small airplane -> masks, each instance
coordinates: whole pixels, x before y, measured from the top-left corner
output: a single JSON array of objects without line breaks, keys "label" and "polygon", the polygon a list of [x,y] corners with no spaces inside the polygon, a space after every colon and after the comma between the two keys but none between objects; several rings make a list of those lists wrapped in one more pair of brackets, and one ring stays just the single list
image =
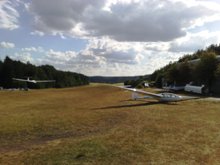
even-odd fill
[{"label": "small airplane", "polygon": [[[139,99],[152,98],[157,100],[161,102],[172,102],[183,101],[193,99],[195,99],[199,97],[183,96],[172,93],[159,93],[159,94],[143,91],[145,90],[141,90],[134,88],[120,87],[120,88],[133,92],[132,95],[132,99],[136,100]],[[141,97],[137,94],[140,94],[145,95]]]},{"label": "small airplane", "polygon": [[34,84],[38,83],[51,82],[55,82],[55,80],[31,80],[28,76],[27,79],[11,78],[14,79],[12,80],[25,82],[36,83]]}]

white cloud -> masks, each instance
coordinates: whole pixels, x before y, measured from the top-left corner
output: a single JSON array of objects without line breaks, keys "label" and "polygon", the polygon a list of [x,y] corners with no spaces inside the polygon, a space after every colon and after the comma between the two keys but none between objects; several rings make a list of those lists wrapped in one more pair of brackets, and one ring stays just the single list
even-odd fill
[{"label": "white cloud", "polygon": [[24,52],[40,52],[40,53],[44,52],[44,49],[41,47],[29,47],[27,48],[22,48],[21,50]]},{"label": "white cloud", "polygon": [[139,61],[140,57],[134,48],[128,43],[120,43],[116,41],[109,39],[105,38],[105,39],[91,39],[85,50],[80,53],[83,54],[89,54],[94,56],[99,57],[104,61],[108,63],[112,63],[131,64],[137,64]]},{"label": "white cloud", "polygon": [[48,58],[50,58],[57,61],[57,60],[62,62],[65,61],[65,62],[71,60],[71,59],[76,57],[76,52],[72,51],[61,52],[59,51],[55,51],[51,49],[47,52],[46,53]]},{"label": "white cloud", "polygon": [[[164,50],[163,52],[155,50],[147,50],[144,43],[123,43],[108,39],[98,40],[93,38],[88,44],[85,49],[78,52],[72,51],[56,51],[52,49],[43,52],[43,56],[37,60],[32,61],[36,64],[49,64],[54,66],[59,69],[73,71],[82,73],[88,75],[106,75],[115,76],[138,75],[149,74],[153,72],[155,68],[159,68],[171,61],[179,59],[179,54],[175,53],[169,53]],[[36,49],[30,48],[25,48],[22,50],[34,50]]]},{"label": "white cloud", "polygon": [[168,51],[170,47],[170,42],[149,42],[145,44],[145,49],[151,51]]},{"label": "white cloud", "polygon": [[29,33],[32,35],[40,36],[44,36],[45,34],[43,32],[39,31],[36,30],[36,31]]},{"label": "white cloud", "polygon": [[101,4],[105,2],[101,0],[92,1],[88,0],[78,1],[80,0],[66,0],[62,1],[58,0],[46,0],[48,1],[42,0],[33,0],[30,5],[29,8],[30,12],[32,12],[35,16],[35,26],[37,30],[47,32],[68,32],[78,23],[79,23],[83,13],[88,7],[90,7],[94,6],[99,7],[99,4]]},{"label": "white cloud", "polygon": [[[48,64],[52,65],[59,69],[63,70],[67,70],[71,71],[78,72],[89,75],[100,75],[98,74],[107,75],[124,75],[129,74],[122,69],[126,69],[130,68],[134,69],[136,64],[139,64],[144,59],[143,55],[136,50],[140,50],[138,43],[136,49],[131,48],[129,43],[120,43],[113,40],[107,39],[100,40],[95,39],[91,39],[85,49],[77,52],[73,51],[57,51],[53,49],[46,50],[40,47],[36,47],[22,48],[20,53],[15,55],[16,59],[20,59],[23,61],[30,61],[37,65]],[[35,58],[31,57],[31,53],[35,53]],[[36,53],[40,53],[40,56],[36,57]],[[134,75],[137,70],[137,68],[135,72],[128,73]]]},{"label": "white cloud", "polygon": [[[92,1],[66,0],[62,1],[46,0],[48,1],[40,0],[33,0],[29,8],[35,17],[35,27],[37,31],[54,34],[58,34],[62,33],[66,35],[72,34],[78,36],[86,35],[87,36],[102,37],[107,36],[118,41],[169,41],[182,36],[186,35],[186,29],[193,25],[197,19],[212,15],[211,10],[206,8],[203,6],[188,6],[181,2],[177,2],[169,0],[159,1],[161,0],[155,0],[151,1],[145,0],[137,2],[133,1],[115,1],[111,3],[99,0],[97,1]],[[104,9],[108,7],[108,10]]]},{"label": "white cloud", "polygon": [[0,45],[1,48],[10,49],[10,48],[14,48],[15,46],[15,44],[14,43],[6,42],[1,42]]},{"label": "white cloud", "polygon": [[14,56],[10,56],[11,58],[17,60],[21,61],[25,63],[27,62],[34,63],[34,60],[31,54],[27,52],[22,52],[24,53],[15,53],[15,55]]},{"label": "white cloud", "polygon": [[[24,47],[19,54],[15,54],[16,58],[32,62],[36,64],[49,64],[54,65],[57,69],[68,70],[83,73],[89,75],[139,75],[148,74],[172,61],[177,60],[186,53],[190,53],[214,43],[220,42],[219,29],[217,25],[220,20],[219,4],[213,1],[209,2],[202,0],[188,0],[186,1],[178,0],[97,0],[93,1],[89,0],[32,0],[22,6],[33,15],[32,27],[29,38],[40,36],[36,41],[43,41],[44,37],[48,41],[53,38],[55,42],[40,44],[52,48],[48,50],[41,47]],[[74,45],[76,40],[72,40],[69,36],[79,39],[86,39],[87,44],[81,51],[77,46],[65,51],[58,51],[66,48],[60,47],[58,38],[53,37],[58,36],[66,40],[59,41]],[[16,9],[9,0],[0,1],[5,2],[14,9],[16,14]],[[216,29],[211,29],[211,25],[215,25]],[[54,35],[49,38],[47,34]],[[71,51],[76,48],[79,51]],[[0,13],[3,9],[0,6]],[[3,47],[7,47],[5,42]],[[18,13],[16,17],[18,20]]]},{"label": "white cloud", "polygon": [[190,33],[185,37],[178,39],[172,42],[171,42],[169,51],[174,52],[191,53],[192,53],[200,49],[204,49],[208,46],[212,44],[219,43],[220,41],[220,31],[214,32],[210,32],[206,30],[196,33]]},{"label": "white cloud", "polygon": [[98,10],[93,11],[93,15],[90,17],[86,17],[85,26],[84,24],[86,30],[87,28],[91,35],[96,36],[109,36],[114,39],[120,41],[168,41],[185,35],[187,33],[182,29],[187,29],[196,19],[204,16],[209,13],[209,10],[203,7],[189,7],[189,8],[182,3],[174,3],[170,1],[155,1],[144,1],[141,3],[129,3],[131,4],[118,3],[111,6],[111,12],[106,11]]},{"label": "white cloud", "polygon": [[16,9],[16,5],[18,5],[18,2],[17,1],[5,0],[1,0],[0,3],[0,29],[4,29],[13,30],[19,27],[18,22],[19,14],[17,10]]},{"label": "white cloud", "polygon": [[[16,54],[16,58],[26,62],[29,61],[37,65],[48,64],[55,66],[58,69],[82,73],[90,76],[93,75],[118,76],[128,76],[150,74],[155,70],[165,65],[171,61],[179,60],[177,59],[184,54],[177,52],[168,52],[167,45],[160,44],[162,48],[165,47],[164,50],[160,50],[158,45],[158,48],[146,49],[146,44],[142,43],[125,43],[119,42],[109,39],[91,39],[87,45],[85,49],[77,52],[75,51],[57,51],[53,49],[47,50],[42,48],[41,55],[37,58],[33,58],[30,53],[38,53],[40,49],[36,47],[23,48],[21,53]],[[156,46],[156,43],[152,43],[152,45],[147,46]]]}]

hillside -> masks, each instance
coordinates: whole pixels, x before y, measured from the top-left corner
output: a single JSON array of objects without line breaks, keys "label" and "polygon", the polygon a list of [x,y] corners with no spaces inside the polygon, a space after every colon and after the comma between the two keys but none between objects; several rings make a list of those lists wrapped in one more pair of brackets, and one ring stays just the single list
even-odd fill
[{"label": "hillside", "polygon": [[182,86],[187,84],[188,83],[189,83],[200,86],[201,85],[205,85],[208,90],[212,93],[216,94],[220,94],[220,45],[212,45],[210,46],[204,50],[199,50],[196,52],[190,55],[185,55],[175,62],[167,64],[167,65],[157,70],[153,73],[151,74],[150,79],[152,81],[156,83],[154,84],[158,87],[173,85],[178,85]]},{"label": "hillside", "polygon": [[99,83],[122,83],[128,80],[136,80],[140,77],[138,76],[134,76],[128,77],[130,76],[124,77],[112,77],[96,76],[91,76],[93,77],[89,77],[90,82]]}]

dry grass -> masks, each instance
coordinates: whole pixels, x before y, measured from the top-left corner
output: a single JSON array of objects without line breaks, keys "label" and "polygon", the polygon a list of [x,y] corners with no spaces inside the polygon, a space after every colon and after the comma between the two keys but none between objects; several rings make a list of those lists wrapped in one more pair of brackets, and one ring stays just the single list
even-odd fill
[{"label": "dry grass", "polygon": [[220,164],[220,102],[198,100],[186,101],[175,104],[160,104],[156,102],[138,101],[130,101],[130,93],[114,87],[103,85],[93,85],[84,87],[64,89],[34,90],[27,92],[21,92],[17,91],[11,92],[0,91],[0,164],[109,164]]}]

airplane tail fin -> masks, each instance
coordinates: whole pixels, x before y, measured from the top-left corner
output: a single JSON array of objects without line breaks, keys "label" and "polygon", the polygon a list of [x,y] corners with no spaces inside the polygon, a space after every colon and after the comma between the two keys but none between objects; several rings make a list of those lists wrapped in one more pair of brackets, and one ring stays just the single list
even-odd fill
[{"label": "airplane tail fin", "polygon": [[134,92],[132,92],[132,98],[133,100],[137,100],[139,97],[138,93]]}]

